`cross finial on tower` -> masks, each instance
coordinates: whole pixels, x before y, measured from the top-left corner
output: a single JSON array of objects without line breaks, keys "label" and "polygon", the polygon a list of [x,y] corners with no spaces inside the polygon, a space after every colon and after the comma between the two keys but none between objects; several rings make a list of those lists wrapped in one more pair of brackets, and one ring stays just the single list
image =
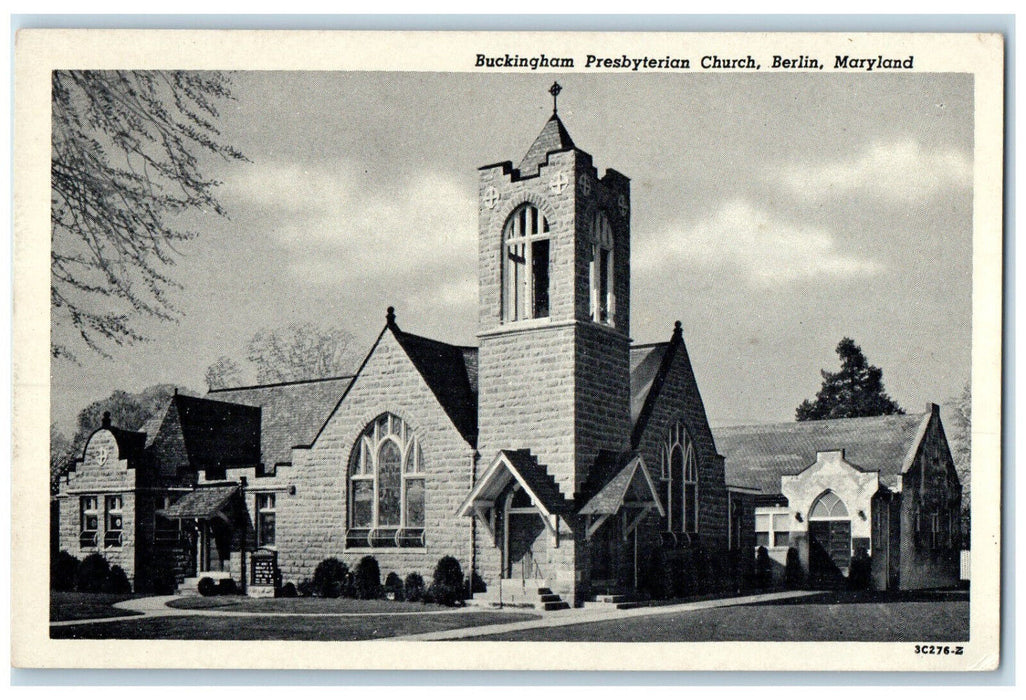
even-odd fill
[{"label": "cross finial on tower", "polygon": [[557,114],[557,98],[562,89],[558,82],[554,81],[552,85],[549,89],[549,93],[553,96],[553,114]]}]

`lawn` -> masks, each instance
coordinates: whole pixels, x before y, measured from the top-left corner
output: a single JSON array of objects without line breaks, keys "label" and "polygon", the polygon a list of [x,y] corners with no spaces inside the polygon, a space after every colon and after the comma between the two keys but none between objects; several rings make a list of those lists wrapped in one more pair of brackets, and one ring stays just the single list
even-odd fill
[{"label": "lawn", "polygon": [[137,614],[130,611],[114,608],[112,604],[139,596],[132,594],[113,594],[70,592],[60,592],[52,591],[50,602],[50,621],[64,621],[111,617],[128,616]]},{"label": "lawn", "polygon": [[601,642],[750,641],[903,641],[951,642],[968,640],[969,618],[968,593],[960,591],[897,593],[832,593],[806,598],[661,615],[649,615],[606,621],[478,637],[472,639],[499,641],[597,641]]},{"label": "lawn", "polygon": [[473,612],[459,610],[444,614],[406,615],[370,615],[355,617],[292,617],[228,616],[224,617],[202,616],[179,616],[105,622],[51,628],[51,639],[136,639],[342,641],[371,640],[418,633],[536,619],[538,615],[525,613]]},{"label": "lawn", "polygon": [[453,608],[432,604],[396,602],[385,600],[363,600],[340,598],[248,598],[244,596],[221,596],[201,597],[193,596],[170,601],[169,606],[173,608],[195,610],[220,610],[234,612],[312,614],[337,614],[341,613],[358,614],[384,614],[438,612],[453,612]]}]

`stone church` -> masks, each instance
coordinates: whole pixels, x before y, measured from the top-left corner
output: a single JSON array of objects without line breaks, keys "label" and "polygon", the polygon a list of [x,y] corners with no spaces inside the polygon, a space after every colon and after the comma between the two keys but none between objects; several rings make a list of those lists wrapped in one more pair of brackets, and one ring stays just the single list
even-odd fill
[{"label": "stone church", "polygon": [[645,594],[655,570],[674,559],[703,557],[733,587],[754,551],[751,522],[726,484],[724,459],[717,452],[679,323],[666,322],[668,341],[633,345],[630,332],[631,196],[629,178],[610,168],[600,175],[589,154],[577,147],[555,110],[521,160],[485,165],[478,173],[478,347],[461,347],[408,332],[418,324],[388,309],[376,340],[353,376],[212,391],[204,398],[177,396],[138,433],[105,424],[92,437],[59,491],[59,546],[78,557],[100,551],[144,590],[153,561],[172,561],[184,589],[203,576],[232,578],[253,594],[273,593],[274,586],[310,578],[319,562],[334,555],[351,566],[370,553],[385,572],[431,574],[441,556],[453,555],[476,580],[478,600],[577,606],[599,595]]}]

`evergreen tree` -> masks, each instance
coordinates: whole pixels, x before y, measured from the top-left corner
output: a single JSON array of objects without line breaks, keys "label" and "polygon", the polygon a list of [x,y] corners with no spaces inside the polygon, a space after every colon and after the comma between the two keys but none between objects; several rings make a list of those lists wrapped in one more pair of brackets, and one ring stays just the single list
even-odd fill
[{"label": "evergreen tree", "polygon": [[905,413],[884,391],[881,368],[869,364],[861,349],[852,339],[845,337],[838,344],[836,351],[841,360],[841,371],[833,373],[822,370],[823,384],[814,401],[805,400],[796,408],[796,420],[800,421],[900,414]]}]

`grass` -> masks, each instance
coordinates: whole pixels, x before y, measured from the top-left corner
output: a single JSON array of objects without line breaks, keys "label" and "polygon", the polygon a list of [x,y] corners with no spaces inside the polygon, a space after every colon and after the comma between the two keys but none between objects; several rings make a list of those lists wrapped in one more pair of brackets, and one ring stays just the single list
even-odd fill
[{"label": "grass", "polygon": [[50,628],[51,639],[133,639],[222,640],[348,641],[371,640],[410,634],[537,619],[538,615],[522,613],[478,612],[454,611],[448,614],[410,615],[370,615],[358,617],[245,617],[179,616],[93,623]]},{"label": "grass", "polygon": [[951,642],[968,640],[969,618],[968,593],[959,591],[942,592],[878,593],[836,592],[805,598],[670,614],[652,615],[478,637],[472,639],[500,641],[696,642],[707,641],[846,641]]},{"label": "grass", "polygon": [[358,614],[369,614],[378,613],[385,614],[453,611],[444,606],[432,604],[397,602],[385,600],[363,600],[339,598],[335,599],[325,598],[247,598],[243,596],[223,596],[197,597],[193,596],[172,601],[168,604],[173,608],[196,610],[217,610],[254,613],[333,614],[343,613]]},{"label": "grass", "polygon": [[134,598],[139,596],[132,594],[117,594],[66,592],[52,591],[50,599],[50,621],[68,621],[95,618],[103,618],[136,615],[132,612],[112,607],[114,603]]}]

